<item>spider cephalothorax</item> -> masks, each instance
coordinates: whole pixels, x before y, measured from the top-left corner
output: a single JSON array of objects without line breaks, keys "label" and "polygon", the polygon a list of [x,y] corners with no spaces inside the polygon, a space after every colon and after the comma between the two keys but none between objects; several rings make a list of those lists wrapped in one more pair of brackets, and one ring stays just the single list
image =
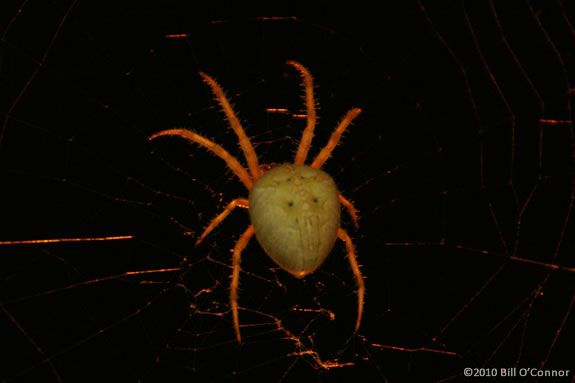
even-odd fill
[{"label": "spider cephalothorax", "polygon": [[328,158],[339,141],[343,132],[360,112],[359,107],[349,110],[332,134],[328,142],[309,166],[304,164],[312,141],[316,118],[312,76],[304,66],[294,61],[287,62],[301,73],[305,91],[306,111],[306,125],[293,164],[283,164],[267,169],[259,165],[257,156],[252,145],[222,89],[213,78],[202,72],[200,74],[211,89],[229,121],[231,127],[237,136],[248,166],[248,170],[234,157],[223,148],[207,138],[185,129],[168,129],[152,135],[150,139],[162,136],[180,136],[206,148],[225,161],[229,167],[249,191],[249,199],[233,199],[222,212],[212,220],[197,240],[198,245],[236,207],[249,208],[251,223],[236,243],[233,252],[230,300],[237,341],[241,342],[238,313],[237,294],[239,279],[241,253],[254,234],[262,247],[275,263],[296,277],[301,278],[315,271],[328,256],[337,238],[345,243],[350,264],[358,285],[358,309],[355,331],[359,328],[362,318],[365,288],[363,278],[356,260],[354,246],[346,231],[340,227],[340,216],[341,204],[346,208],[356,226],[358,218],[354,206],[338,190],[332,178],[320,169]]}]

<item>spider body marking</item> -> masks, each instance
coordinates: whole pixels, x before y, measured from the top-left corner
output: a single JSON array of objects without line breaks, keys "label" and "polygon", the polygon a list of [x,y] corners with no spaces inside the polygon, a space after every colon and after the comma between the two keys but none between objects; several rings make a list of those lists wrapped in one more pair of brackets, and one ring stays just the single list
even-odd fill
[{"label": "spider body marking", "polygon": [[239,198],[232,200],[221,213],[212,220],[195,242],[197,246],[237,207],[249,209],[251,223],[238,239],[232,252],[232,270],[230,294],[230,303],[237,342],[241,342],[239,315],[238,294],[241,254],[254,234],[268,255],[283,269],[298,278],[302,278],[316,270],[328,256],[338,238],[345,243],[348,260],[357,284],[357,315],[354,331],[359,330],[363,312],[365,285],[355,254],[355,249],[351,239],[345,230],[340,227],[340,211],[342,206],[347,210],[355,226],[358,227],[358,214],[352,203],[339,192],[332,178],[320,169],[338,144],[342,134],[361,111],[358,107],[350,109],[339,123],[325,146],[309,165],[304,165],[310,147],[317,118],[313,87],[313,79],[307,68],[294,60],[286,62],[300,73],[305,93],[306,123],[293,164],[282,164],[266,171],[259,165],[257,156],[253,147],[222,88],[213,78],[203,72],[199,73],[210,88],[238,139],[248,166],[244,167],[236,158],[219,145],[205,137],[186,129],[167,129],[151,135],[150,140],[165,136],[176,136],[184,138],[207,149],[222,159],[249,191],[249,199]]}]

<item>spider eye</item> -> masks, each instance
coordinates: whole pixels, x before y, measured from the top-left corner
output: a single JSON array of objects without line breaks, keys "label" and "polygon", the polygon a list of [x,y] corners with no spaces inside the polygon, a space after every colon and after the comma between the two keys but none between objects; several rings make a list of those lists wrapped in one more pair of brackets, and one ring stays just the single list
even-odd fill
[{"label": "spider eye", "polygon": [[293,205],[293,201],[289,201],[288,204],[289,207],[292,207]]},{"label": "spider eye", "polygon": [[314,203],[317,203],[318,202],[318,198],[316,197],[314,197],[313,200]]}]

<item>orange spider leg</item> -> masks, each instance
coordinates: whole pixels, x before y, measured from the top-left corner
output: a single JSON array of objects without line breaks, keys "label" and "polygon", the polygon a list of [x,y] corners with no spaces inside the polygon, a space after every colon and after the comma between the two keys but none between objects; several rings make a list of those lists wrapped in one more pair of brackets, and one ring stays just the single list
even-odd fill
[{"label": "orange spider leg", "polygon": [[151,140],[161,136],[178,136],[186,139],[206,148],[225,161],[227,165],[246,187],[249,191],[253,185],[253,181],[245,168],[239,163],[237,159],[219,145],[210,140],[187,129],[169,129],[161,131],[150,136],[149,139]]},{"label": "orange spider leg", "polygon": [[357,209],[355,207],[351,201],[346,198],[340,193],[338,196],[339,198],[340,203],[346,208],[348,213],[352,219],[354,225],[357,230],[359,227],[359,218]]},{"label": "orange spider leg", "polygon": [[217,100],[225,114],[231,127],[238,137],[240,146],[245,156],[251,174],[253,179],[256,180],[263,174],[258,163],[258,159],[254,149],[230,103],[221,87],[216,80],[203,72],[199,72],[204,80],[210,87]]},{"label": "orange spider leg", "polygon": [[311,165],[312,168],[320,169],[329,157],[341,138],[342,134],[356,117],[360,114],[361,110],[360,108],[354,108],[349,110],[334,131],[331,136],[328,142],[322,149],[314,160]]},{"label": "orange spider leg", "polygon": [[239,278],[241,258],[241,254],[247,245],[254,233],[254,229],[253,225],[250,225],[241,236],[237,242],[233,250],[232,272],[230,296],[230,301],[231,305],[236,336],[238,343],[241,343],[241,336],[239,326],[239,320],[237,299],[238,295],[237,293],[239,282]]},{"label": "orange spider leg", "polygon": [[317,117],[316,116],[313,82],[313,78],[309,71],[301,64],[295,61],[287,61],[287,64],[292,66],[298,70],[302,78],[302,84],[305,90],[305,96],[304,96],[306,107],[307,119],[307,123],[302,135],[302,136],[296,155],[294,163],[297,165],[304,165],[313,137]]},{"label": "orange spider leg", "polygon": [[357,292],[358,296],[357,317],[354,331],[357,332],[360,326],[362,318],[364,301],[365,285],[355,254],[354,246],[352,240],[342,228],[338,228],[338,236],[345,244],[347,251],[347,256],[349,261],[357,283],[358,288]]},{"label": "orange spider leg", "polygon": [[200,244],[207,235],[216,227],[237,207],[248,208],[249,206],[249,199],[240,198],[239,199],[235,199],[230,202],[223,211],[214,218],[199,237],[196,242],[196,246]]}]

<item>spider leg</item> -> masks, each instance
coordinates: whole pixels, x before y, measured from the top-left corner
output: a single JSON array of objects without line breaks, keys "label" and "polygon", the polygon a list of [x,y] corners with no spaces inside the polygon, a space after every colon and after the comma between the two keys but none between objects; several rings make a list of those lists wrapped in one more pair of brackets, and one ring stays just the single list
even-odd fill
[{"label": "spider leg", "polygon": [[249,206],[249,199],[240,198],[239,199],[235,199],[230,202],[222,212],[215,217],[205,229],[197,240],[196,242],[196,246],[200,244],[207,235],[216,227],[237,207],[248,208]]},{"label": "spider leg", "polygon": [[354,331],[357,332],[360,326],[362,318],[364,301],[365,285],[355,254],[354,246],[352,241],[346,231],[339,227],[338,232],[338,238],[344,242],[347,250],[347,256],[349,261],[357,283],[358,288],[357,293],[358,296],[357,317]]},{"label": "spider leg", "polygon": [[237,159],[219,145],[210,140],[187,129],[169,129],[161,131],[150,136],[149,139],[151,140],[161,136],[178,136],[186,139],[206,148],[225,161],[227,165],[246,187],[249,191],[253,185],[253,181],[245,168],[239,163]]},{"label": "spider leg", "polygon": [[199,73],[211,89],[226,116],[231,127],[238,137],[240,146],[246,159],[252,177],[255,181],[263,174],[259,166],[257,156],[254,149],[230,103],[223,90],[216,80],[203,72]]},{"label": "spider leg", "polygon": [[301,64],[295,61],[288,61],[287,64],[292,66],[299,71],[302,78],[302,82],[305,92],[304,96],[306,107],[307,121],[296,155],[294,163],[297,165],[304,165],[313,137],[317,117],[316,116],[313,82],[313,78],[309,71]]},{"label": "spider leg", "polygon": [[352,219],[355,229],[359,229],[359,218],[357,209],[355,207],[352,202],[345,197],[340,193],[338,195],[340,203],[345,207],[348,213]]},{"label": "spider leg", "polygon": [[239,282],[239,278],[241,258],[241,254],[247,245],[254,232],[254,228],[251,224],[244,232],[236,243],[236,244],[233,250],[232,271],[230,299],[236,336],[238,343],[241,343],[241,336],[239,326],[239,320],[237,299],[238,295],[237,293]]},{"label": "spider leg", "polygon": [[356,117],[360,114],[361,110],[360,108],[353,108],[347,112],[347,113],[336,128],[332,134],[328,142],[322,149],[314,160],[311,165],[312,168],[320,169],[329,157],[341,138],[342,134]]}]

